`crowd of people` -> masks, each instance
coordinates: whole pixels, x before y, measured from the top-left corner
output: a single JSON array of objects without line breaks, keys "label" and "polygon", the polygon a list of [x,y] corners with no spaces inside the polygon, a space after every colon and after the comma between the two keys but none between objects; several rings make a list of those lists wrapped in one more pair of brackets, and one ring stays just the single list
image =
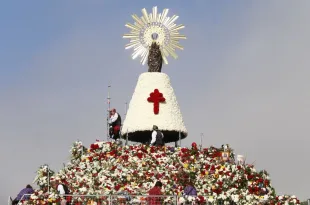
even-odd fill
[{"label": "crowd of people", "polygon": [[[156,181],[155,186],[148,191],[148,195],[149,195],[146,200],[147,200],[148,205],[158,205],[163,204],[164,198],[163,199],[164,195],[163,185],[161,181]],[[60,205],[69,205],[71,204],[72,196],[70,195],[70,191],[68,188],[68,186],[62,183],[54,184],[54,188],[58,191],[57,192],[61,197]],[[29,200],[31,194],[35,193],[34,192],[33,188],[29,185],[27,185],[26,188],[22,189],[17,196],[12,202],[12,205],[17,205],[20,200],[25,201]],[[183,194],[184,197],[193,196],[197,196],[197,192],[193,184],[189,181],[186,185],[184,189]],[[126,197],[127,200],[131,200],[131,199],[127,192],[126,195],[129,197]]]}]

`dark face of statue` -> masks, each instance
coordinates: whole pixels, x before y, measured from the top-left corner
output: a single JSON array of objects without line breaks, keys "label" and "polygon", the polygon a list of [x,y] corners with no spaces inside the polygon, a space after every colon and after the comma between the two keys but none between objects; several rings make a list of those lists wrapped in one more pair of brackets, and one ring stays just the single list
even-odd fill
[{"label": "dark face of statue", "polygon": [[159,45],[156,44],[156,42],[153,42],[149,51],[148,60],[149,72],[161,72],[162,64],[162,57]]}]

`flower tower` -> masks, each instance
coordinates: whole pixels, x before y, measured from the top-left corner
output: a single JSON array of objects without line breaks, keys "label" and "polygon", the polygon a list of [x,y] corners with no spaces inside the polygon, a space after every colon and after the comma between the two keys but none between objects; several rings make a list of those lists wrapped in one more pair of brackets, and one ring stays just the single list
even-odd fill
[{"label": "flower tower", "polygon": [[[248,205],[261,204],[276,205],[301,204],[295,196],[277,196],[275,190],[271,185],[270,175],[265,170],[257,171],[252,164],[246,164],[243,155],[237,155],[237,162],[233,149],[226,143],[221,148],[211,147],[199,148],[194,141],[190,147],[174,147],[168,145],[164,147],[150,146],[142,144],[126,146],[119,146],[118,142],[107,142],[96,140],[87,150],[80,141],[75,142],[70,150],[71,160],[62,169],[55,173],[46,165],[41,166],[37,173],[35,181],[39,187],[26,201],[22,200],[19,204],[31,205],[40,204],[59,204],[64,202],[63,196],[59,194],[54,185],[61,183],[68,185],[72,197],[66,197],[67,203],[76,205],[85,204],[101,205],[116,204],[147,204],[149,197],[148,192],[159,179],[163,184],[162,204],[195,204],[206,205],[215,204]],[[176,141],[187,136],[187,131],[168,75],[161,72],[163,62],[167,64],[167,56],[177,57],[174,51],[176,48],[183,49],[178,43],[178,39],[185,39],[185,36],[179,34],[178,30],[185,26],[173,24],[178,16],[167,17],[168,9],[164,9],[161,14],[157,14],[157,8],[154,7],[151,14],[147,13],[145,9],[141,10],[144,15],[140,18],[133,14],[135,24],[126,24],[132,31],[123,37],[132,38],[126,48],[134,48],[133,58],[140,56],[142,65],[147,62],[149,67],[148,72],[140,74],[121,132],[123,136],[128,136],[129,140],[143,143],[150,139],[153,125],[157,125],[164,133],[166,142]],[[184,188],[189,183],[193,184],[197,192],[197,196],[184,196]]]},{"label": "flower tower", "polygon": [[162,64],[168,64],[167,58],[170,54],[173,58],[177,58],[175,51],[176,48],[183,49],[178,40],[187,38],[183,35],[179,35],[179,30],[185,27],[182,25],[178,25],[174,23],[177,20],[178,16],[167,17],[168,9],[164,9],[162,13],[157,14],[157,7],[153,7],[152,13],[148,14],[145,8],[141,10],[143,15],[140,19],[137,15],[131,15],[135,21],[134,24],[127,23],[126,26],[131,29],[130,33],[123,36],[125,38],[131,38],[130,43],[126,45],[126,49],[134,48],[132,58],[142,57],[140,62],[144,65],[147,62],[149,68],[147,72],[140,75],[134,92],[128,108],[127,114],[120,132],[125,139],[126,135],[130,141],[140,142],[144,143],[150,140],[153,125],[157,125],[164,135],[165,143],[178,141],[180,138],[183,139],[187,136],[187,131],[185,127],[182,115],[173,89],[168,75],[161,72]]}]

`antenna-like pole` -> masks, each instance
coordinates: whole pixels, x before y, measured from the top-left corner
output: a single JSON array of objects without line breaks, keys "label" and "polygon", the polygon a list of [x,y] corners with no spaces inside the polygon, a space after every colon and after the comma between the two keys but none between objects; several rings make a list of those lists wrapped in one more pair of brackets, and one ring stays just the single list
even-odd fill
[{"label": "antenna-like pole", "polygon": [[201,134],[200,138],[201,136],[200,143],[200,150],[202,150],[202,142],[204,135],[202,132]]},{"label": "antenna-like pole", "polygon": [[126,139],[126,147],[128,144],[128,130],[127,128]]},{"label": "antenna-like pole", "polygon": [[125,114],[124,114],[126,118],[127,113],[128,105],[128,104],[129,103],[125,102]]},{"label": "antenna-like pole", "polygon": [[109,122],[110,114],[109,116],[110,110],[110,99],[111,101],[110,94],[110,90],[111,86],[109,84],[108,87],[108,91],[107,102],[108,106],[107,113],[107,141],[109,141]]},{"label": "antenna-like pole", "polygon": [[48,195],[50,192],[50,176],[49,165],[47,165],[47,173],[48,171],[47,176],[47,181],[48,191]]}]

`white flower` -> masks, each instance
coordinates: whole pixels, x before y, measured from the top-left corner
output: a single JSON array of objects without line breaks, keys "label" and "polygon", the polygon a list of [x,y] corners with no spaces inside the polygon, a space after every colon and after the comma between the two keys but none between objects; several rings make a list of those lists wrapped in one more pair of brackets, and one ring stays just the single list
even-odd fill
[{"label": "white flower", "polygon": [[246,195],[246,200],[248,201],[252,200],[253,196],[251,195]]},{"label": "white flower", "polygon": [[196,199],[192,196],[189,196],[188,199],[189,202],[191,202],[195,200]]},{"label": "white flower", "polygon": [[235,203],[239,202],[239,195],[232,195],[232,198]]},{"label": "white flower", "polygon": [[185,201],[184,197],[179,197],[178,202],[180,203],[184,203]]},{"label": "white flower", "polygon": [[78,191],[82,192],[86,192],[87,191],[86,187],[83,187],[78,189],[80,190]]},{"label": "white flower", "polygon": [[213,196],[209,196],[208,201],[209,202],[213,203],[212,202],[214,201],[214,197]]}]

